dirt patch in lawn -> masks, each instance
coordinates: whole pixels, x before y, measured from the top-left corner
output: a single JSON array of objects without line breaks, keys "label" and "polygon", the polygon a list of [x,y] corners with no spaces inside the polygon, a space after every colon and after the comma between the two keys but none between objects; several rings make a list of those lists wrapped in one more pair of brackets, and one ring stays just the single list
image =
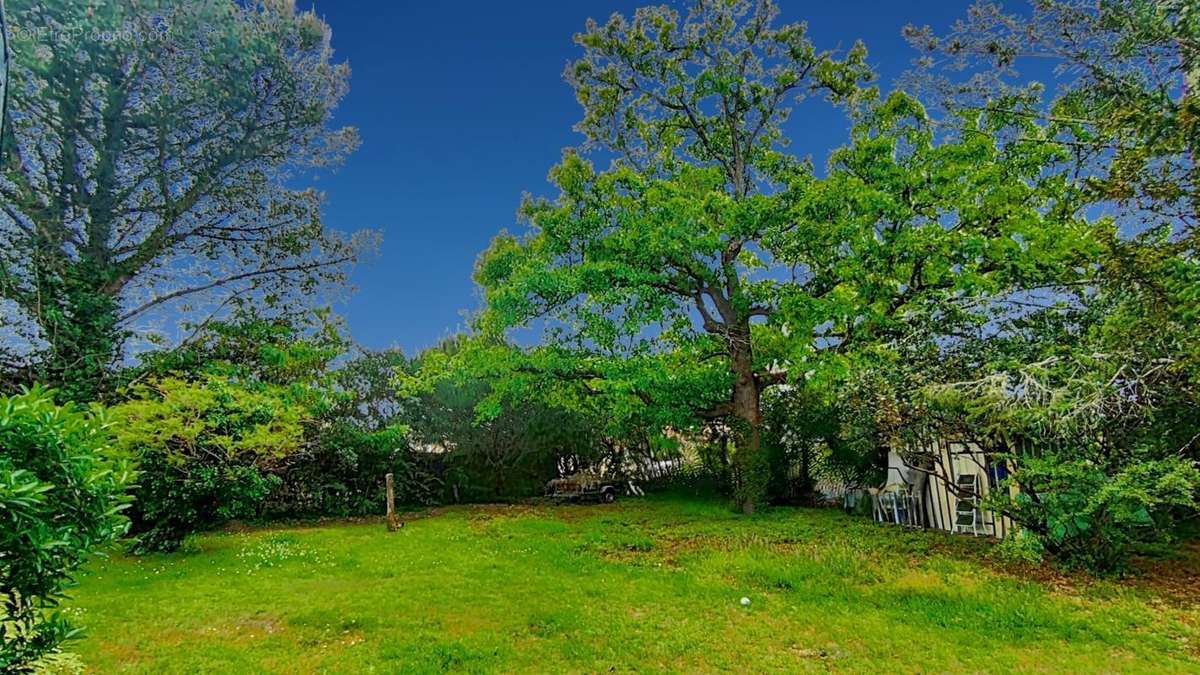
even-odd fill
[{"label": "dirt patch in lawn", "polygon": [[1135,560],[1134,566],[1141,573],[1129,580],[1132,585],[1149,589],[1160,595],[1180,603],[1200,607],[1200,541],[1193,541],[1183,546],[1176,554],[1167,559],[1150,559],[1144,558]]}]

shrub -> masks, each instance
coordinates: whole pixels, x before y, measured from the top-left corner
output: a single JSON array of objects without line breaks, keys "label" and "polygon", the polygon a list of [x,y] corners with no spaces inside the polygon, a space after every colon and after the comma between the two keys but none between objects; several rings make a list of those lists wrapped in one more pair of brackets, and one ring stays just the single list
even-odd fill
[{"label": "shrub", "polygon": [[153,447],[144,451],[142,458],[142,475],[133,512],[136,538],[133,549],[138,552],[178,550],[190,534],[208,529],[230,520],[254,518],[259,514],[262,503],[280,481],[278,477],[264,472],[257,467],[224,462],[183,464],[174,462],[170,454]]},{"label": "shrub", "polygon": [[394,381],[397,371],[408,367],[408,360],[398,348],[379,351],[355,350],[351,357],[320,379],[318,385],[324,393],[317,417],[307,430],[310,440],[304,452],[289,462],[281,477],[281,486],[271,495],[267,508],[270,515],[286,517],[337,516],[359,516],[381,513],[384,505],[384,476],[389,473],[395,474],[396,501],[409,504],[429,504],[439,495],[440,481],[428,471],[427,462],[414,452],[409,441],[409,426],[400,422],[418,417],[421,409],[416,401],[398,394]]},{"label": "shrub", "polygon": [[1102,572],[1120,570],[1137,545],[1170,540],[1180,513],[1193,513],[1200,490],[1200,470],[1189,461],[1179,457],[1162,458],[1136,453],[1107,463],[1077,448],[1047,453],[1040,457],[1026,457],[1017,467],[1013,478],[1029,489],[1015,494],[1000,490],[994,497],[997,507],[1040,534],[1042,544],[1068,564]]},{"label": "shrub", "polygon": [[1195,517],[1200,506],[1200,469],[1194,444],[1199,418],[1182,375],[1163,365],[1173,363],[1172,358],[1097,350],[1091,353],[1049,357],[1036,363],[997,371],[982,378],[926,388],[924,395],[935,420],[949,420],[950,437],[970,437],[996,460],[1008,466],[1004,485],[1019,488],[990,491],[987,507],[1006,515],[1038,537],[1045,551],[1063,563],[1101,573],[1121,572],[1140,547],[1171,542],[1183,522]]},{"label": "shrub", "polygon": [[1018,562],[1030,564],[1038,564],[1044,561],[1045,547],[1036,534],[1024,529],[1018,529],[1013,534],[1002,539],[996,549],[996,553],[1001,559],[1011,562]]},{"label": "shrub", "polygon": [[547,481],[558,476],[563,465],[570,463],[580,468],[592,465],[598,460],[603,449],[596,430],[596,421],[567,409],[530,401],[520,405],[500,400],[485,414],[479,411],[489,402],[490,384],[483,380],[470,383],[442,382],[420,399],[418,414],[411,415],[412,436],[415,444],[446,448],[442,457],[446,499],[456,501],[486,501],[527,497],[541,494]]},{"label": "shrub", "polygon": [[134,476],[132,463],[113,448],[103,413],[54,404],[54,391],[35,387],[19,395],[0,398],[0,529],[0,592],[3,596],[3,616],[0,620],[0,672],[19,671],[56,650],[58,645],[76,632],[55,609],[76,571],[90,553],[125,533],[128,522],[122,511],[129,504],[125,491]]},{"label": "shrub", "polygon": [[142,476],[131,515],[138,540],[134,550],[176,550],[188,534],[216,526],[228,520],[258,517],[267,496],[280,484],[279,468],[303,450],[309,405],[284,386],[242,383],[220,375],[208,375],[192,381],[166,377],[135,387],[132,399],[111,409],[120,424],[117,436],[123,446],[142,456]]},{"label": "shrub", "polygon": [[434,502],[441,482],[428,472],[409,447],[406,427],[398,424],[370,431],[354,421],[336,420],[328,423],[308,450],[289,464],[281,476],[281,484],[271,495],[267,507],[269,514],[282,517],[331,516],[360,516],[380,513],[384,507],[384,478],[387,473],[395,474],[396,502],[410,504],[428,504]]}]

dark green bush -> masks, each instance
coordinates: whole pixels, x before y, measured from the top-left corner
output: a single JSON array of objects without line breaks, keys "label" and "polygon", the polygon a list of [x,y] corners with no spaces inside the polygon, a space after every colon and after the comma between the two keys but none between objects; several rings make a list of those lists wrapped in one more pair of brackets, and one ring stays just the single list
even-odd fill
[{"label": "dark green bush", "polygon": [[422,414],[423,406],[415,399],[400,395],[395,384],[396,373],[411,367],[409,359],[397,348],[378,351],[354,350],[353,356],[328,373],[325,383],[329,405],[323,409],[310,432],[313,442],[307,452],[287,468],[281,488],[271,499],[272,512],[282,516],[355,516],[381,514],[384,507],[385,475],[392,472],[395,479],[395,497],[398,503],[411,505],[432,503],[439,497],[442,481],[432,472],[428,460],[411,448],[408,423]]},{"label": "dark green bush", "polygon": [[70,405],[56,406],[53,391],[36,387],[24,393],[0,399],[0,593],[3,597],[3,615],[0,619],[0,672],[21,671],[75,633],[74,629],[55,609],[76,571],[89,554],[125,533],[128,522],[122,511],[129,504],[125,491],[134,476],[132,462],[113,449],[104,416]]},{"label": "dark green bush", "polygon": [[1101,572],[1120,570],[1138,545],[1171,540],[1180,517],[1194,511],[1200,491],[1200,471],[1189,460],[1179,457],[1156,457],[1143,453],[1108,461],[1077,447],[1056,451],[1047,451],[1040,457],[1023,457],[1015,476],[1028,489],[1019,492],[997,491],[992,498],[995,506],[1040,536],[1043,546],[1068,564]]},{"label": "dark green bush", "polygon": [[268,515],[280,517],[344,516],[363,516],[381,513],[384,508],[385,475],[391,472],[395,478],[395,500],[402,504],[429,504],[436,500],[441,482],[426,469],[409,447],[406,427],[390,426],[375,430],[366,429],[353,421],[338,420],[330,423],[310,450],[295,459],[284,471],[277,489],[270,496],[267,506]]},{"label": "dark green bush", "polygon": [[132,513],[136,537],[133,550],[140,552],[177,550],[188,535],[211,528],[231,520],[254,518],[259,515],[265,499],[280,483],[280,478],[249,464],[196,464],[185,466],[173,462],[168,454],[156,449],[148,449],[143,453],[141,463],[142,473]]}]

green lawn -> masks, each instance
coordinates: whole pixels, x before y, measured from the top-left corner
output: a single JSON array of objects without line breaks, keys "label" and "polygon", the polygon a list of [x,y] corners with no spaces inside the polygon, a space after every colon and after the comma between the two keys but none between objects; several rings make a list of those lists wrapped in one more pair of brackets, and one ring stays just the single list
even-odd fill
[{"label": "green lawn", "polygon": [[381,524],[338,524],[204,536],[191,553],[100,561],[84,575],[69,610],[87,629],[87,638],[70,646],[95,672],[579,672],[1014,671],[1200,672],[1200,606],[1125,585],[1057,579],[1054,587],[986,562],[985,541],[880,526],[830,510],[773,509],[750,519],[730,513],[718,502],[661,498],[598,506],[453,508],[410,521],[402,531],[389,535]]}]

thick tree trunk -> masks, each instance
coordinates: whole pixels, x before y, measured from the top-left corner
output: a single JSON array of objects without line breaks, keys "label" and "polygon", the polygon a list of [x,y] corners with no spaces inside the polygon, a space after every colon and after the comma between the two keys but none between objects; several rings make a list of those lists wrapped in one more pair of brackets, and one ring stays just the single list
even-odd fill
[{"label": "thick tree trunk", "polygon": [[35,315],[48,346],[37,367],[37,379],[43,383],[55,387],[61,400],[86,403],[97,400],[109,391],[111,367],[120,359],[123,337],[118,327],[117,300],[102,290],[109,277],[109,270],[102,264],[86,257],[63,270],[39,269],[39,283],[44,295],[38,299]]},{"label": "thick tree trunk", "polygon": [[739,452],[741,480],[743,484],[740,497],[741,509],[745,515],[752,515],[755,511],[756,503],[762,495],[759,485],[762,481],[754,474],[760,470],[758,465],[761,461],[761,450],[760,431],[758,426],[754,425],[747,430],[743,442],[744,446]]},{"label": "thick tree trunk", "polygon": [[734,381],[731,403],[733,414],[742,427],[738,430],[738,445],[735,463],[737,487],[735,491],[742,511],[748,515],[754,512],[756,501],[761,497],[762,477],[758,475],[761,471],[761,426],[760,387],[754,376],[752,352],[747,325],[745,334],[731,338],[731,357],[730,366]]}]

